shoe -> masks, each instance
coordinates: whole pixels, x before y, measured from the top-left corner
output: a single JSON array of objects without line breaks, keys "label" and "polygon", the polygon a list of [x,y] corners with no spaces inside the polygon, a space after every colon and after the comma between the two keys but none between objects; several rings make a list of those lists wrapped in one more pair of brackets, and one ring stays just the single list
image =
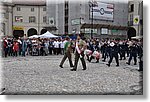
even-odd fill
[{"label": "shoe", "polygon": [[119,65],[116,65],[116,67],[119,67]]},{"label": "shoe", "polygon": [[91,60],[87,60],[90,62],[91,62]]},{"label": "shoe", "polygon": [[61,66],[60,64],[59,67],[63,68],[62,64]]},{"label": "shoe", "polygon": [[126,64],[130,65],[130,63],[126,62]]},{"label": "shoe", "polygon": [[123,59],[118,59],[121,60]]},{"label": "shoe", "polygon": [[96,61],[96,63],[99,63],[99,61]]},{"label": "shoe", "polygon": [[70,71],[76,71],[76,69],[70,69]]},{"label": "shoe", "polygon": [[85,68],[81,70],[87,70]]},{"label": "shoe", "polygon": [[137,65],[135,62],[134,65]]},{"label": "shoe", "polygon": [[105,64],[109,67],[110,67],[110,64]]},{"label": "shoe", "polygon": [[73,67],[75,66],[71,66],[69,67]]},{"label": "shoe", "polygon": [[105,60],[101,60],[104,62],[105,62]]}]

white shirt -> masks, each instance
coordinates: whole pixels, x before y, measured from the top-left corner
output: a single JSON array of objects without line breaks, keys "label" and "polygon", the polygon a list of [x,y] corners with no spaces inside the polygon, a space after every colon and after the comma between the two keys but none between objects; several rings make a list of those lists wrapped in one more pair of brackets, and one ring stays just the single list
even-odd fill
[{"label": "white shirt", "polygon": [[59,46],[60,42],[58,41],[54,41],[53,46],[54,44],[54,48],[59,48]]},{"label": "white shirt", "polygon": [[61,41],[60,44],[61,48],[64,48],[64,41]]},{"label": "white shirt", "polygon": [[22,44],[21,40],[18,39],[18,41],[21,45]]}]

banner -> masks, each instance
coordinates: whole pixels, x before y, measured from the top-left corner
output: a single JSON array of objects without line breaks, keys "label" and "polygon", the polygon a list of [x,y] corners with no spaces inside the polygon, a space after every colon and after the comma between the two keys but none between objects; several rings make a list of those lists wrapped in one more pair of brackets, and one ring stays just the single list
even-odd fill
[{"label": "banner", "polygon": [[92,20],[92,16],[93,14],[93,19],[108,20],[113,21],[114,8],[114,4],[104,3],[100,2],[96,2],[98,3],[92,5],[90,8],[90,17]]}]

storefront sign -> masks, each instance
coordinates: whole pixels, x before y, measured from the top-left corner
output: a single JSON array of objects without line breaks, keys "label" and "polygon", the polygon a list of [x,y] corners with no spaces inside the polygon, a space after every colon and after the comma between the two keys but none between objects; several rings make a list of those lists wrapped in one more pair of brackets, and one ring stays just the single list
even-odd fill
[{"label": "storefront sign", "polygon": [[24,27],[18,26],[13,26],[13,30],[24,30]]}]

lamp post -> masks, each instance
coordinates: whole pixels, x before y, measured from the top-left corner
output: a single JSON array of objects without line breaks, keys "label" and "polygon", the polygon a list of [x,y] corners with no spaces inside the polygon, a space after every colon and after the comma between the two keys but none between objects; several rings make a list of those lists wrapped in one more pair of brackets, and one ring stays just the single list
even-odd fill
[{"label": "lamp post", "polygon": [[90,13],[92,9],[92,14],[91,23],[92,27],[91,28],[91,39],[93,39],[93,27],[94,29],[93,24],[93,8],[94,6],[93,1],[89,1],[89,3],[90,11],[89,9]]},{"label": "lamp post", "polygon": [[94,29],[93,24],[93,2],[92,5],[92,24],[91,35],[91,39],[93,39],[93,27]]}]

